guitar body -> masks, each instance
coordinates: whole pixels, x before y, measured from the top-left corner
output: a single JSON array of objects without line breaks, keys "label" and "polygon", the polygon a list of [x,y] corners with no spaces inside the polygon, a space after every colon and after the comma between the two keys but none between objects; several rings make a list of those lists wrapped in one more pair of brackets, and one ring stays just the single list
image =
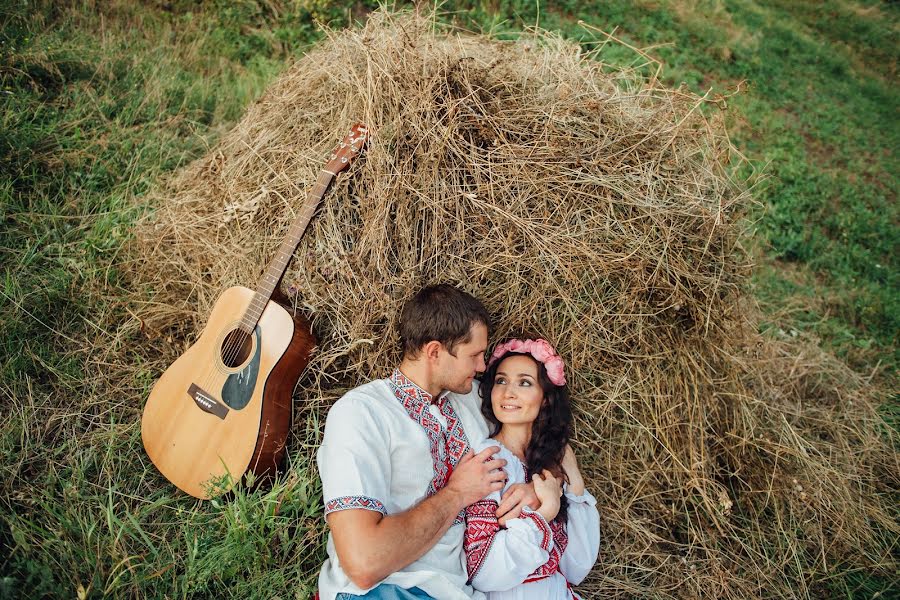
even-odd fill
[{"label": "guitar body", "polygon": [[[254,290],[242,287],[231,287],[220,296],[199,339],[165,371],[152,390],[142,416],[142,440],[149,457],[162,474],[179,488],[194,497],[205,499],[225,492],[249,470],[259,477],[273,474],[282,459],[291,421],[293,389],[310,356],[315,343],[308,321],[300,316],[294,317],[275,301],[267,301],[252,336],[241,336],[237,326],[254,297]],[[212,489],[213,482],[224,484]]]},{"label": "guitar body", "polygon": [[282,305],[270,299],[279,294],[277,288],[315,210],[332,180],[359,154],[368,137],[367,128],[358,122],[331,154],[307,200],[255,289],[231,287],[219,297],[198,340],[163,373],[151,392],[142,416],[142,440],[147,453],[160,472],[180,489],[202,500],[229,491],[248,471],[261,478],[274,473],[282,459],[291,422],[293,389],[316,344],[308,321],[300,316],[293,317]]}]

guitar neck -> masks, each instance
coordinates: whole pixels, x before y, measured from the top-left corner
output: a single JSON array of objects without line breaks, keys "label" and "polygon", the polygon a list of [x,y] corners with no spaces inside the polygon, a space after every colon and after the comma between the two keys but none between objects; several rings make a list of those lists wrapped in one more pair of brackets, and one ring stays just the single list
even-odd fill
[{"label": "guitar neck", "polygon": [[292,256],[303,236],[307,227],[335,174],[323,168],[300,213],[293,223],[287,235],[281,244],[274,258],[270,263],[258,282],[255,294],[242,319],[242,328],[246,331],[253,331],[265,307],[286,270]]}]

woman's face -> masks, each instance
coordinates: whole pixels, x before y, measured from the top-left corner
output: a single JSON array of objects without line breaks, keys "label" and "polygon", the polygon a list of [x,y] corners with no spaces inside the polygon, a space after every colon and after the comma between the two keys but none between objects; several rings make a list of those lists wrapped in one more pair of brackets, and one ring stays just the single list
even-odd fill
[{"label": "woman's face", "polygon": [[534,422],[540,411],[544,398],[544,394],[538,378],[538,364],[531,356],[515,355],[504,359],[499,365],[495,375],[491,396],[491,401],[494,414],[502,424],[521,424]]}]

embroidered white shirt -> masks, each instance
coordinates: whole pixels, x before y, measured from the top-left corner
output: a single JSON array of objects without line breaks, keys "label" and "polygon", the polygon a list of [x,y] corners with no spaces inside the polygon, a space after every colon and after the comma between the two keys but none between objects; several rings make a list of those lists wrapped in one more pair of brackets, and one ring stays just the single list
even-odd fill
[{"label": "embroidered white shirt", "polygon": [[[428,394],[396,370],[390,378],[372,381],[348,392],[333,405],[327,416],[323,441],[316,457],[322,482],[326,514],[339,510],[356,509],[372,510],[387,515],[400,513],[414,506],[442,487],[459,458],[473,445],[479,444],[487,435],[487,426],[481,415],[477,381],[468,395],[445,393],[433,402]],[[394,584],[406,589],[418,587],[433,597],[449,600],[485,597],[468,585],[463,545],[464,523],[461,515],[433,548],[416,561],[380,582]],[[363,594],[367,591],[356,586],[342,569],[329,532],[326,559],[319,576],[319,592],[322,600],[331,600],[340,592]]]},{"label": "embroidered white shirt", "polygon": [[[505,530],[499,527],[495,514],[502,492],[495,492],[466,509],[467,529],[465,544],[472,586],[487,593],[488,600],[569,600],[580,597],[572,591],[570,585],[578,584],[587,576],[598,557],[600,538],[599,516],[594,497],[586,490],[578,497],[563,487],[568,500],[566,525],[547,523],[539,513],[526,509],[519,518],[508,521]],[[494,457],[505,459],[508,481],[503,491],[512,484],[526,482],[525,466],[515,455],[499,442],[489,439],[473,446],[475,452],[492,445],[500,446],[500,451]]]}]

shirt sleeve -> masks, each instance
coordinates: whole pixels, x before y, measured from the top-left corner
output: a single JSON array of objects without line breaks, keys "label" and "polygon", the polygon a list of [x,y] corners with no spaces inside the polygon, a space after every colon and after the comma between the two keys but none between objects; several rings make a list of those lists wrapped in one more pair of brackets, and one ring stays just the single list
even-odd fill
[{"label": "shirt sleeve", "polygon": [[374,419],[370,409],[371,403],[361,402],[356,398],[345,396],[333,405],[327,416],[322,444],[317,453],[317,463],[322,481],[325,514],[348,509],[362,509],[387,514],[384,502],[389,498],[391,476],[390,449],[389,440],[384,428]]},{"label": "shirt sleeve", "polygon": [[466,527],[464,543],[469,581],[477,589],[483,591],[501,591],[510,589],[521,583],[540,566],[547,562],[554,541],[550,527],[540,514],[526,507],[519,518],[508,520],[506,529],[501,529],[496,516],[499,493],[491,496],[466,508]]},{"label": "shirt sleeve", "polygon": [[559,570],[571,584],[576,585],[582,582],[590,572],[598,557],[600,541],[600,530],[599,515],[596,506],[596,500],[586,489],[582,495],[577,496],[565,490],[565,495],[568,501],[567,512],[567,527],[568,543],[560,560]]}]

